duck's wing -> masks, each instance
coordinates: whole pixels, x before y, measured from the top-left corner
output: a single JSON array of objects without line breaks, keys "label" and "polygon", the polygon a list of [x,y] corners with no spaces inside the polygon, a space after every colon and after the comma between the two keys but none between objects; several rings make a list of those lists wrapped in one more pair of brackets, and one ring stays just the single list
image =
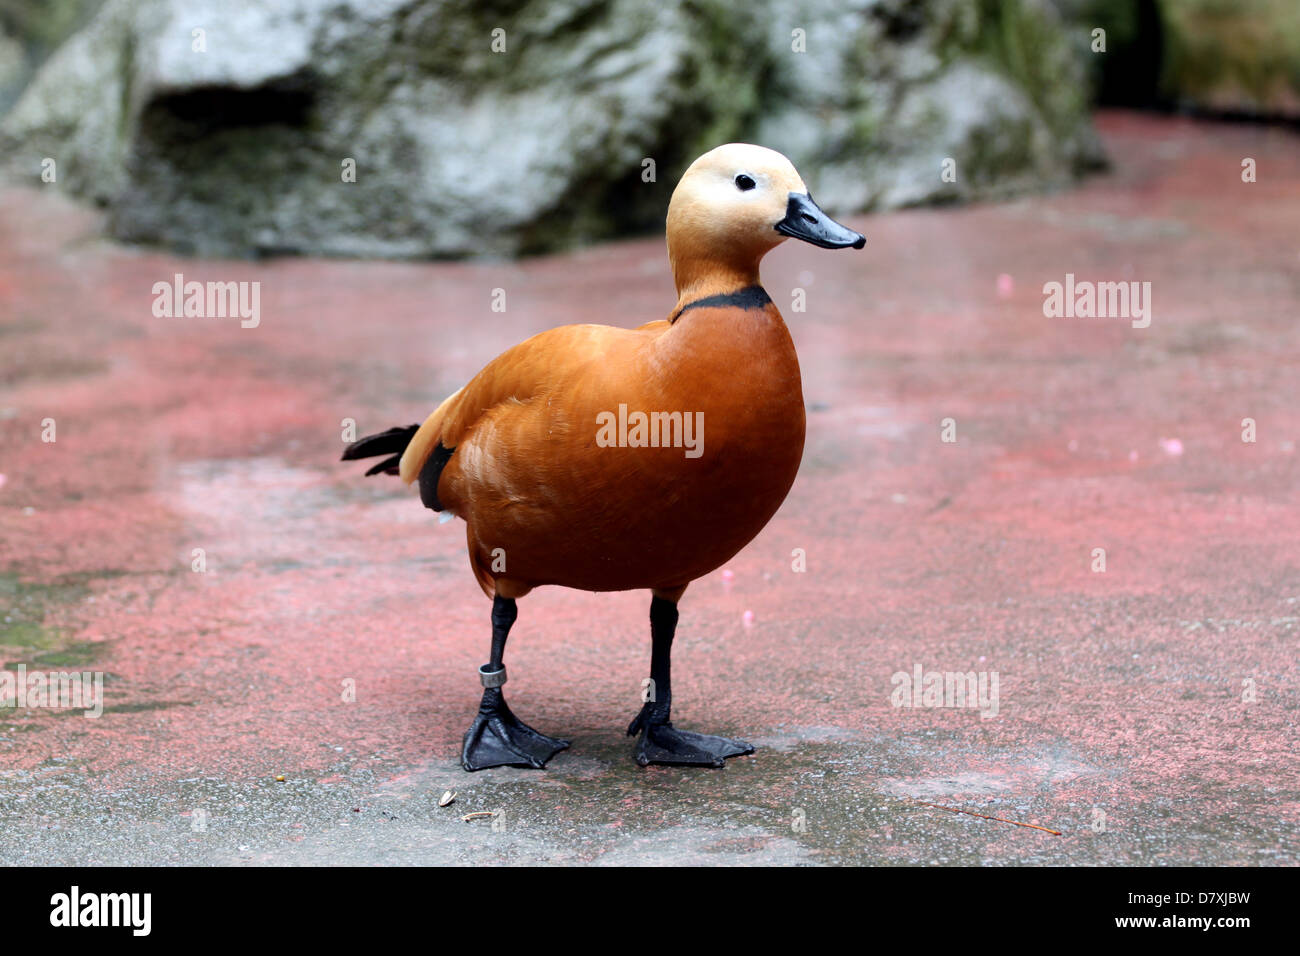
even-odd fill
[{"label": "duck's wing", "polygon": [[540,394],[553,390],[603,360],[612,338],[630,335],[628,330],[596,325],[569,325],[542,332],[509,349],[488,364],[469,382],[442,402],[419,428],[402,455],[399,474],[406,484],[414,482],[438,445],[451,452],[470,434],[481,419],[495,408],[510,403],[523,405]]}]

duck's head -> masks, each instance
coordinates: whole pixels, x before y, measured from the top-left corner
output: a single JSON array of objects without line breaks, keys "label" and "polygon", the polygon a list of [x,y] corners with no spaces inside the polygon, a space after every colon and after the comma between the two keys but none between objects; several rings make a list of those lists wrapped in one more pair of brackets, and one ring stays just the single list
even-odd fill
[{"label": "duck's head", "polygon": [[863,248],[866,237],[831,219],[818,207],[790,160],[780,153],[757,145],[733,143],[720,146],[697,158],[683,175],[670,200],[667,221],[668,248],[679,293],[706,287],[708,292],[729,291],[721,286],[756,283],[758,263],[762,256],[787,238],[796,238],[824,248]]}]

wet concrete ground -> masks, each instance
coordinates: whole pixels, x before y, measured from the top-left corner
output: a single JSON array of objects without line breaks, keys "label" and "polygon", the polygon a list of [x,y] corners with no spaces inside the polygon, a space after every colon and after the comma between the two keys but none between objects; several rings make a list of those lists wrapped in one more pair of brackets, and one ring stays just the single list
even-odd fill
[{"label": "wet concrete ground", "polygon": [[[462,523],[441,525],[403,485],[337,462],[345,417],[365,431],[417,421],[496,353],[535,331],[577,320],[632,325],[665,315],[674,298],[659,238],[517,263],[200,262],[104,242],[97,217],[47,189],[7,188],[0,197],[0,652],[10,669],[104,671],[105,713],[97,719],[50,708],[0,709],[0,863],[814,863],[1296,864],[1300,855],[1297,640],[1300,619],[1300,138],[1286,131],[1109,114],[1099,120],[1115,169],[1066,194],[972,208],[910,211],[851,220],[869,236],[865,253],[828,253],[787,243],[765,263],[765,285],[787,317],[803,363],[810,429],[802,472],[780,514],[727,569],[695,584],[683,601],[674,673],[677,725],[752,739],[759,751],[718,771],[635,767],[623,729],[636,711],[649,654],[646,595],[539,591],[523,600],[508,652],[511,706],[534,726],[574,741],[545,771],[461,772],[455,756],[479,695],[475,669],[486,657],[489,608],[466,566]],[[152,285],[179,272],[194,280],[260,280],[262,321],[154,318]],[[1153,320],[1044,318],[1042,285],[1065,277],[1152,282]],[[998,674],[998,709],[892,707],[892,674],[922,670]],[[1059,831],[1060,835],[924,806],[930,802]],[[1242,157],[1257,159],[1259,182],[1240,182]],[[492,289],[507,290],[507,312],[491,312]],[[789,307],[794,287],[807,290],[807,312]],[[1242,442],[1242,419],[1255,419],[1258,441]],[[957,442],[941,442],[942,419],[954,419]],[[807,571],[792,571],[793,549],[806,551]]]}]

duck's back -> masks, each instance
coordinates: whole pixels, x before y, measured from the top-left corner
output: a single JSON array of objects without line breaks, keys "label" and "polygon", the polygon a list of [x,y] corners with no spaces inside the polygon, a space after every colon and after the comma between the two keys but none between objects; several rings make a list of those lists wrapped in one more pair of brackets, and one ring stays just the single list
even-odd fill
[{"label": "duck's back", "polygon": [[802,452],[805,424],[800,375],[793,344],[778,311],[764,296],[737,304],[704,304],[686,309],[672,322],[657,322],[632,330],[600,326],[569,326],[543,333],[498,357],[442,409],[451,454],[436,488],[444,506],[467,521],[470,556],[480,582],[489,593],[496,576],[527,587],[551,583],[592,591],[681,586],[725,563],[760,531],[783,501],[795,477]]}]

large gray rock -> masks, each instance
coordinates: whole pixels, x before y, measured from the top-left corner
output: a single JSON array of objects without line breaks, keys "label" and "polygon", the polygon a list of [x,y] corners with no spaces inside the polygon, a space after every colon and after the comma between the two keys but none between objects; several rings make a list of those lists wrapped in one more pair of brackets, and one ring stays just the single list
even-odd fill
[{"label": "large gray rock", "polygon": [[88,21],[103,0],[0,0],[0,116],[9,109],[39,66],[60,43]]},{"label": "large gray rock", "polygon": [[0,23],[0,108],[7,106],[20,89],[28,68],[27,56],[19,39],[12,35]]},{"label": "large gray rock", "polygon": [[[771,97],[754,124],[756,140],[790,154],[825,206],[842,211],[989,197],[1065,183],[1103,159],[1088,117],[1084,65],[1052,3],[1021,0],[997,4],[968,0],[858,3],[775,2],[767,47],[772,61]],[[808,53],[789,56],[790,24],[807,26]],[[945,158],[956,160],[956,182],[946,182],[939,176]]]},{"label": "large gray rock", "polygon": [[[749,138],[792,156],[824,206],[835,212],[995,194],[1064,182],[1099,156],[1087,119],[1078,60],[1047,0],[1023,0],[1006,8],[963,0],[862,0],[843,2],[680,0],[287,0],[265,5],[238,0],[109,0],[94,20],[57,51],[0,125],[0,147],[17,175],[35,177],[45,156],[57,160],[60,185],[108,206],[113,235],[207,255],[286,252],[395,257],[533,252],[661,223],[670,190],[686,162],[718,142]],[[956,183],[939,177],[944,158],[956,159]],[[642,181],[646,158],[656,161],[656,182]],[[340,177],[346,159],[356,162],[355,184]],[[505,52],[491,49],[496,29],[504,30]]]}]

